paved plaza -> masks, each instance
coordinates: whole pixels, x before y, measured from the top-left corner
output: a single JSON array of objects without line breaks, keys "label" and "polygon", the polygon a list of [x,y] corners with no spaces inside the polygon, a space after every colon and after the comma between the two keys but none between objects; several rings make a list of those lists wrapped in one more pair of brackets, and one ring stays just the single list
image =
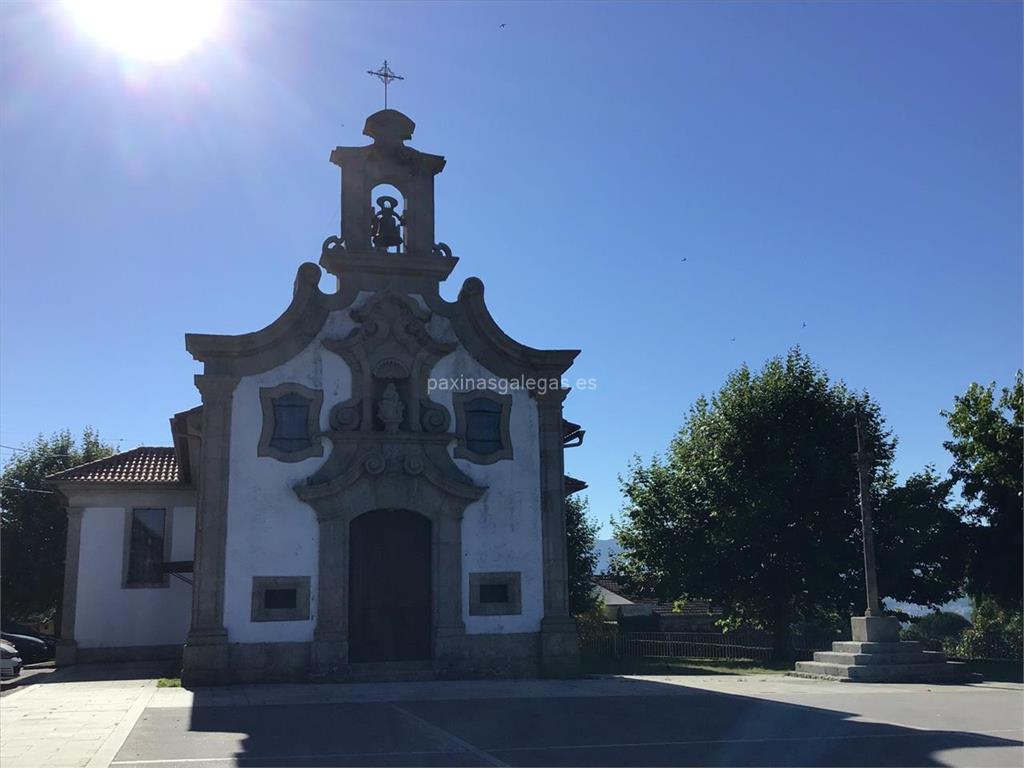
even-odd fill
[{"label": "paved plaza", "polygon": [[227,766],[488,765],[707,765],[1020,766],[1024,761],[1022,745],[1022,685],[1006,683],[945,686],[836,683],[773,676],[629,677],[563,681],[497,681],[245,686],[200,689],[158,688],[155,679],[139,674],[133,679],[91,680],[59,672],[4,694],[0,702],[0,763],[6,768],[113,766],[120,768],[223,768]]}]

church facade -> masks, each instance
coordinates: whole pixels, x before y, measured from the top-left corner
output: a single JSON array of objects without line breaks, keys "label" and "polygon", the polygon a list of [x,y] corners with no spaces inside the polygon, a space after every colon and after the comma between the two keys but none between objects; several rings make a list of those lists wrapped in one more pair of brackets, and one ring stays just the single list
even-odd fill
[{"label": "church facade", "polygon": [[[405,676],[572,675],[578,664],[576,629],[568,608],[564,496],[583,485],[563,475],[563,449],[582,440],[582,429],[563,419],[564,375],[579,351],[533,349],[504,335],[485,307],[482,282],[468,278],[454,303],[441,298],[438,289],[459,260],[434,236],[434,182],[446,159],[407,147],[415,126],[404,114],[386,108],[366,119],[367,146],[335,148],[330,159],[342,170],[341,235],[324,241],[320,261],[299,266],[290,306],[264,330],[237,336],[187,334],[185,347],[204,367],[196,379],[202,405],[171,417],[173,447],[136,449],[49,477],[68,505],[67,564],[58,662],[181,657],[185,684],[275,680],[395,678]],[[320,291],[322,269],[337,278],[337,292]],[[401,195],[374,194],[384,184]]]}]

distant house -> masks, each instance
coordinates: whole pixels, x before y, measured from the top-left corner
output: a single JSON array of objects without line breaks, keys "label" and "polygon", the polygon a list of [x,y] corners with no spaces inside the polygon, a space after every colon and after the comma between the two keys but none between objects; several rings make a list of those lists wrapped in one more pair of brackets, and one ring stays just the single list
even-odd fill
[{"label": "distant house", "polygon": [[636,595],[629,590],[620,578],[610,574],[594,575],[594,595],[603,601],[606,616],[611,620],[634,619],[641,617],[650,617],[652,626],[661,631],[690,632],[719,632],[714,622],[722,617],[721,609],[704,600],[691,600],[679,605]]}]

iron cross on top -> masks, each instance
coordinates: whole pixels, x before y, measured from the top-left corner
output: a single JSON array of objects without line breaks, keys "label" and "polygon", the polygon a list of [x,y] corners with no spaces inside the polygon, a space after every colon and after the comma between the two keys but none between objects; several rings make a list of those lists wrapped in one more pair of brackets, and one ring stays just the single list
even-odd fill
[{"label": "iron cross on top", "polygon": [[394,80],[404,80],[404,77],[397,75],[389,67],[386,59],[383,64],[378,70],[368,70],[367,74],[375,76],[383,82],[384,86],[384,106],[387,110],[387,95],[389,83]]}]

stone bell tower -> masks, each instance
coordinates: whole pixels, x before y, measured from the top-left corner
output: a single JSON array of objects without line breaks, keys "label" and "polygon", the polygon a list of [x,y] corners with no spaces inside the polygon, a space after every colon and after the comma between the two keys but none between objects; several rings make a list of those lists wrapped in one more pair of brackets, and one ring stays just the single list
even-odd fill
[{"label": "stone bell tower", "polygon": [[[385,109],[367,117],[363,133],[374,141],[364,147],[335,147],[329,159],[342,169],[341,202],[341,236],[328,238],[324,243],[320,263],[324,269],[340,278],[343,273],[358,273],[364,281],[369,273],[380,277],[371,288],[379,288],[386,284],[396,288],[393,277],[409,278],[412,272],[431,282],[446,279],[457,262],[447,245],[434,241],[434,177],[445,168],[445,158],[405,146],[404,142],[411,139],[416,123],[397,110]],[[402,201],[386,195],[373,200],[373,189],[384,184],[393,186],[402,194]]]}]

